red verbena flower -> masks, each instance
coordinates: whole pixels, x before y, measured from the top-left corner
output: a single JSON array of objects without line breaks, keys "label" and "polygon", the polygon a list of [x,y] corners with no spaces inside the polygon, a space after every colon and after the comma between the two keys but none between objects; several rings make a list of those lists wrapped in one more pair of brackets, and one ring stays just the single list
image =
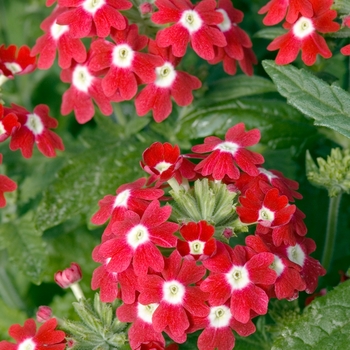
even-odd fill
[{"label": "red verbena flower", "polygon": [[4,108],[2,104],[0,104],[0,142],[5,141],[15,130],[21,126],[21,125],[18,121],[18,120],[17,116],[13,113],[8,113],[4,114]]},{"label": "red verbena flower", "polygon": [[159,24],[175,23],[174,25],[160,30],[157,34],[156,39],[158,46],[163,47],[171,46],[173,54],[177,57],[181,57],[185,55],[188,43],[190,42],[193,49],[201,58],[209,60],[214,58],[214,46],[224,47],[227,43],[224,34],[215,26],[222,22],[223,18],[222,14],[216,11],[216,1],[212,0],[204,0],[195,5],[188,0],[156,0],[154,4],[158,7],[159,11],[153,14],[151,18],[154,23]]},{"label": "red verbena flower", "polygon": [[295,60],[300,50],[302,51],[302,59],[306,65],[312,65],[315,63],[317,54],[319,54],[325,58],[330,58],[332,54],[325,40],[319,33],[326,33],[338,31],[341,25],[333,21],[337,16],[337,11],[329,9],[333,5],[333,0],[325,0],[321,1],[317,0],[310,0],[312,4],[314,12],[313,16],[308,17],[304,16],[299,17],[294,23],[285,22],[284,27],[289,30],[289,32],[273,40],[266,49],[273,51],[278,49],[279,51],[276,58],[276,64],[288,64]]},{"label": "red verbena flower", "polygon": [[[340,50],[343,55],[345,55],[349,56],[350,54],[350,44],[345,46]],[[350,29],[350,15],[346,17],[343,20],[343,25],[349,27]]]},{"label": "red verbena flower", "polygon": [[96,225],[100,225],[105,223],[110,217],[110,221],[103,235],[108,236],[112,233],[111,228],[114,222],[119,220],[123,220],[126,211],[131,210],[142,216],[143,213],[152,200],[159,199],[164,193],[164,191],[160,189],[148,188],[143,188],[145,185],[147,180],[145,178],[141,178],[133,182],[122,185],[116,190],[116,196],[108,195],[98,202],[100,209],[95,213],[91,219],[91,222]]},{"label": "red verbena flower", "polygon": [[54,62],[56,55],[56,50],[58,50],[58,64],[62,69],[66,69],[70,67],[73,59],[77,62],[82,63],[86,61],[86,49],[80,39],[74,38],[71,35],[69,25],[61,25],[57,24],[57,18],[60,14],[65,12],[68,9],[57,7],[52,13],[52,14],[41,23],[40,27],[45,33],[44,35],[37,39],[36,43],[31,51],[31,55],[39,55],[38,66],[41,69],[47,69],[51,67]]},{"label": "red verbena flower", "polygon": [[41,325],[37,331],[36,329],[36,325],[33,319],[26,320],[23,327],[18,324],[12,325],[9,329],[9,335],[16,340],[16,344],[6,341],[0,341],[0,350],[18,350],[22,349],[41,350],[47,349],[56,350],[63,350],[67,347],[64,341],[65,337],[65,333],[60,330],[54,330],[57,326],[57,320],[53,318]]},{"label": "red verbena flower", "polygon": [[213,237],[215,230],[214,226],[210,225],[205,221],[201,221],[197,223],[191,222],[185,224],[180,228],[180,232],[181,236],[186,240],[184,241],[179,239],[177,242],[177,249],[182,256],[188,259],[195,260],[204,260],[208,258],[213,255],[216,249],[216,241]]},{"label": "red verbena flower", "polygon": [[126,10],[132,8],[132,3],[127,0],[57,0],[60,7],[69,7],[70,9],[59,16],[58,20],[58,24],[63,25],[70,25],[72,36],[75,37],[82,38],[88,36],[92,30],[100,37],[107,37],[110,33],[111,27],[122,31],[126,26],[126,21],[119,11],[120,10]]},{"label": "red verbena flower", "polygon": [[156,122],[160,122],[168,117],[172,110],[171,96],[179,106],[186,106],[192,103],[193,99],[192,91],[200,88],[202,84],[198,78],[187,73],[174,69],[180,60],[171,53],[170,47],[165,49],[158,47],[155,41],[150,40],[149,45],[149,53],[156,55],[161,56],[164,61],[163,64],[155,68],[156,76],[155,80],[144,88],[135,99],[135,103],[137,114],[141,117],[151,110],[153,111],[153,116]]},{"label": "red verbena flower", "polygon": [[286,17],[287,22],[293,23],[298,19],[299,15],[307,17],[312,17],[313,13],[313,9],[312,4],[309,0],[271,0],[264,6],[259,10],[258,14],[263,14],[267,13],[263,20],[263,23],[268,26],[270,25],[274,25],[282,21]]},{"label": "red verbena flower", "polygon": [[171,214],[172,208],[168,205],[161,207],[158,201],[154,200],[146,209],[141,218],[137,213],[130,211],[125,213],[123,221],[116,221],[113,226],[112,230],[115,237],[101,244],[99,252],[104,258],[111,258],[106,267],[107,271],[119,273],[127,269],[132,262],[136,275],[146,274],[150,266],[155,272],[161,272],[164,267],[164,263],[162,255],[156,246],[166,247],[168,248],[176,246],[176,238],[173,234],[178,230],[178,224],[167,221]]},{"label": "red verbena flower", "polygon": [[156,56],[140,52],[139,51],[146,47],[148,40],[146,36],[138,34],[138,28],[136,24],[132,24],[127,26],[124,30],[112,30],[111,37],[115,43],[102,39],[99,39],[93,42],[91,46],[92,56],[88,67],[93,71],[100,71],[108,68],[108,70],[102,81],[102,88],[107,96],[111,96],[118,91],[122,99],[129,100],[133,98],[136,94],[139,83],[151,83],[156,79],[155,67],[162,64],[162,59]]},{"label": "red verbena flower", "polygon": [[62,71],[61,74],[61,80],[71,84],[70,88],[63,94],[62,99],[61,112],[64,116],[74,110],[75,116],[78,122],[82,124],[88,122],[95,115],[95,109],[92,100],[97,104],[102,114],[106,115],[110,115],[113,111],[112,107],[110,103],[115,97],[108,98],[103,91],[101,84],[102,79],[96,76],[88,67],[88,61],[83,64],[74,63],[70,68]]},{"label": "red verbena flower", "polygon": [[290,205],[287,196],[279,194],[279,190],[276,188],[271,188],[266,194],[250,189],[246,191],[245,196],[240,196],[239,201],[242,206],[238,206],[236,209],[241,221],[247,224],[257,223],[265,227],[272,227],[270,228],[281,226],[287,224],[291,219],[296,209],[296,205]]},{"label": "red verbena flower", "polygon": [[220,242],[217,242],[217,254],[210,258],[203,261],[203,264],[211,273],[200,285],[201,290],[210,293],[209,299],[209,303],[214,306],[218,306],[226,303],[230,298],[230,310],[234,318],[241,323],[247,323],[251,318],[251,310],[260,315],[267,313],[268,302],[269,298],[263,289],[257,285],[263,284],[268,285],[274,283],[277,276],[275,271],[270,268],[274,260],[274,255],[267,252],[260,253],[249,257],[244,247],[238,245],[233,248],[227,246]]},{"label": "red verbena flower", "polygon": [[31,73],[36,67],[35,63],[36,59],[30,55],[30,48],[24,45],[20,47],[16,55],[17,49],[16,45],[10,45],[7,49],[4,44],[0,46],[0,77],[2,73],[5,77],[12,78],[15,74],[19,74],[18,75]]},{"label": "red verbena flower", "polygon": [[[4,192],[11,192],[16,190],[17,188],[17,184],[12,180],[7,177],[8,176],[2,175],[0,173],[0,208],[2,208],[6,206],[6,198],[5,200]],[[0,165],[2,162],[2,158],[3,158],[2,154],[0,154]]]},{"label": "red verbena flower", "polygon": [[185,332],[190,325],[188,313],[194,316],[205,317],[209,314],[209,309],[205,302],[208,294],[203,292],[196,286],[189,286],[200,281],[205,273],[205,267],[196,265],[195,261],[183,260],[176,250],[168,258],[164,258],[165,262],[164,270],[158,275],[143,275],[139,277],[140,291],[139,302],[144,305],[147,305],[155,303],[159,304],[153,315],[152,320],[153,328],[158,332],[165,330],[175,342],[182,343],[186,340],[186,336]]},{"label": "red verbena flower", "polygon": [[259,154],[246,149],[245,147],[255,145],[260,139],[260,132],[257,128],[246,132],[244,123],[239,123],[228,130],[225,136],[225,141],[222,141],[219,137],[211,136],[204,139],[204,144],[192,147],[192,151],[198,153],[205,153],[212,152],[194,168],[204,176],[212,175],[215,180],[222,180],[226,174],[230,179],[239,179],[240,173],[236,165],[236,164],[244,171],[255,177],[259,172],[255,164],[262,164],[264,160],[263,156]]},{"label": "red verbena flower", "polygon": [[29,113],[26,109],[20,106],[13,104],[12,103],[11,108],[4,108],[5,113],[14,113],[17,117],[21,127],[17,129],[15,129],[12,135],[10,143],[10,149],[14,151],[20,149],[24,158],[29,158],[32,156],[33,148],[35,142],[40,152],[47,157],[55,157],[56,153],[55,149],[64,150],[64,146],[61,138],[49,129],[56,128],[58,124],[57,120],[49,116],[49,108],[47,105],[41,104],[35,107],[33,113]]}]

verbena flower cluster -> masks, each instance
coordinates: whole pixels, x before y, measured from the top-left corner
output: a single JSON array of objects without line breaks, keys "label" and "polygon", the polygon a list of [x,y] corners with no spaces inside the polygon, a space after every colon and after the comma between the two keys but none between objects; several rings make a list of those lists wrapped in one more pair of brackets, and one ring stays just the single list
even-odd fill
[{"label": "verbena flower cluster", "polygon": [[[251,319],[267,313],[269,298],[294,300],[300,291],[315,292],[318,277],[324,275],[325,271],[318,261],[309,255],[315,250],[314,240],[305,237],[307,230],[303,220],[305,216],[293,202],[303,197],[297,192],[298,183],[283,176],[280,172],[263,168],[264,157],[246,148],[259,142],[260,132],[256,129],[245,131],[244,123],[239,123],[228,130],[224,140],[213,136],[205,138],[204,144],[193,146],[193,154],[182,155],[178,146],[165,143],[156,142],[144,151],[141,166],[150,176],[119,187],[115,196],[107,195],[99,203],[100,208],[92,218],[93,224],[102,224],[109,220],[100,244],[93,250],[93,259],[101,265],[93,273],[92,290],[100,289],[100,297],[103,302],[112,302],[119,298],[124,302],[117,310],[118,320],[132,323],[128,333],[131,349],[138,349],[142,344],[157,342],[164,347],[165,343],[163,331],[176,343],[185,343],[188,334],[201,330],[197,345],[200,350],[228,350],[234,347],[235,339],[232,329],[241,336],[247,336],[255,332],[255,326]],[[245,237],[245,245],[235,243],[236,236],[247,230],[250,225],[255,225],[254,234]],[[193,162],[194,157],[201,160],[197,163]]]}]

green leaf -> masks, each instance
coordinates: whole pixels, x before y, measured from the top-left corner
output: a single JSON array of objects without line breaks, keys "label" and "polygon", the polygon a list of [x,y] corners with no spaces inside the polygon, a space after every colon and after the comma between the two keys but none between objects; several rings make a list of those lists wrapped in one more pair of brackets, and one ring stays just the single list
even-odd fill
[{"label": "green leaf", "polygon": [[258,128],[260,129],[262,136],[261,142],[273,149],[293,148],[302,150],[310,139],[317,135],[317,129],[310,124],[306,118],[282,101],[272,100],[263,100],[244,99],[240,100],[225,101],[214,103],[211,107],[201,108],[195,107],[184,113],[177,124],[177,128],[175,132],[177,139],[182,141],[182,147],[190,147],[189,143],[184,143],[184,140],[191,140],[204,137],[215,134],[219,136],[223,136],[229,128],[238,123],[243,121],[246,125],[247,129]]},{"label": "green leaf", "polygon": [[350,338],[350,280],[341,284],[332,291],[327,293],[325,296],[318,298],[305,310],[303,315],[298,319],[291,323],[281,331],[281,335],[274,341],[272,349],[275,350],[301,350],[299,349],[308,350],[314,349],[321,350],[341,350],[349,348]]},{"label": "green leaf", "polygon": [[215,82],[209,86],[209,91],[202,100],[206,103],[212,104],[213,103],[223,101],[228,101],[236,98],[270,92],[276,92],[276,86],[267,79],[257,76],[249,77],[245,75],[237,75],[239,76],[223,78]]},{"label": "green leaf", "polygon": [[278,90],[282,96],[286,97],[289,104],[290,104],[308,117],[315,119],[314,125],[324,126],[334,130],[349,138],[350,138],[350,94],[339,87],[335,85],[329,85],[309,72],[303,69],[298,69],[291,65],[285,66],[278,66],[272,61],[263,61],[263,66],[276,85]]},{"label": "green leaf", "polygon": [[9,257],[9,262],[13,264],[29,278],[32,282],[37,284],[41,282],[47,259],[46,250],[41,235],[42,233],[35,228],[32,216],[32,212],[29,212],[28,214],[11,223],[7,223],[6,225],[0,226],[0,242],[6,242],[5,246],[7,249]]},{"label": "green leaf", "polygon": [[36,223],[37,227],[43,230],[61,223],[80,214],[91,214],[91,208],[95,208],[99,199],[108,194],[113,194],[119,185],[121,185],[126,179],[130,182],[136,179],[141,173],[139,162],[143,150],[146,146],[133,140],[127,140],[123,143],[117,142],[117,139],[114,143],[100,144],[88,149],[84,152],[69,160],[69,164],[62,168],[59,172],[56,179],[44,193],[37,210]]},{"label": "green leaf", "polygon": [[260,38],[272,40],[279,36],[286,34],[288,32],[285,29],[276,27],[271,27],[273,28],[265,28],[260,30],[253,35],[254,38]]}]

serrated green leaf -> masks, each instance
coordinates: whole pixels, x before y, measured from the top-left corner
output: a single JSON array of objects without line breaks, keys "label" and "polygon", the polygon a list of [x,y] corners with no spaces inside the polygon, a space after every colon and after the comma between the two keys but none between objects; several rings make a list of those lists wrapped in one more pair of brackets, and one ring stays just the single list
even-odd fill
[{"label": "serrated green leaf", "polygon": [[350,138],[350,94],[336,85],[329,85],[309,72],[303,69],[298,69],[291,65],[283,66],[278,66],[272,61],[263,61],[263,65],[266,71],[270,76],[276,85],[281,95],[287,98],[288,103],[297,109],[305,115],[315,120],[314,124],[327,127],[334,130],[347,137]]},{"label": "serrated green leaf", "polygon": [[303,315],[297,320],[291,323],[283,329],[280,336],[274,341],[272,350],[301,350],[299,349],[308,350],[314,349],[321,350],[343,350],[349,348],[350,340],[350,280],[341,284],[332,291],[322,297],[318,298],[305,310]]},{"label": "serrated green leaf", "polygon": [[115,193],[116,188],[127,179],[131,181],[135,180],[137,176],[142,174],[139,163],[143,150],[146,146],[133,140],[130,140],[123,143],[103,144],[93,149],[89,149],[70,160],[68,165],[62,168],[59,172],[57,178],[44,193],[37,210],[36,222],[36,226],[43,230],[61,223],[80,214],[86,214],[91,212],[91,208],[96,206],[97,201],[107,194]]},{"label": "serrated green leaf", "polygon": [[47,259],[45,245],[41,236],[42,232],[38,231],[35,227],[32,218],[32,214],[30,211],[27,215],[22,217],[11,223],[6,224],[0,230],[1,241],[6,242],[6,246],[9,258],[9,262],[15,265],[21,271],[34,283],[38,284],[41,282]]},{"label": "serrated green leaf", "polygon": [[273,28],[265,28],[260,30],[253,35],[254,38],[260,38],[272,40],[279,36],[286,34],[288,32],[285,29],[276,27],[271,27]]},{"label": "serrated green leaf", "polygon": [[[201,108],[195,107],[184,114],[178,122],[176,132],[177,140],[188,140],[200,138],[213,135],[223,136],[230,127],[242,121],[246,124],[247,129],[258,128],[260,129],[262,136],[261,142],[274,149],[280,149],[293,147],[302,149],[309,139],[317,136],[317,129],[305,118],[298,112],[282,101],[274,100],[257,100],[244,99],[240,100],[226,101],[215,103],[211,107]],[[184,144],[183,147],[188,146],[188,144]]]},{"label": "serrated green leaf", "polygon": [[236,98],[270,92],[275,92],[276,88],[274,84],[267,79],[257,76],[249,77],[245,75],[239,75],[234,77],[229,77],[216,81],[209,86],[209,91],[202,100],[205,104],[209,104],[211,105],[216,102],[225,101],[229,101]]}]

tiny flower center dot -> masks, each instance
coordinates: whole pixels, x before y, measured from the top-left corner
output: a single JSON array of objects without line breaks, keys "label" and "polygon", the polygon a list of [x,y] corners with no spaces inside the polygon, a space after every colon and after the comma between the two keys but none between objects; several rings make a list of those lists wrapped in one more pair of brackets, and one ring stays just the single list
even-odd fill
[{"label": "tiny flower center dot", "polygon": [[202,20],[199,14],[194,10],[187,10],[182,13],[182,15],[180,19],[180,24],[188,30],[190,34],[191,34],[199,30],[202,26],[203,21]]},{"label": "tiny flower center dot", "polygon": [[190,253],[191,254],[203,254],[204,250],[204,246],[205,246],[204,242],[203,242],[199,240],[195,240],[190,242],[189,241]]},{"label": "tiny flower center dot", "polygon": [[226,278],[228,282],[231,286],[232,290],[237,290],[245,288],[250,282],[248,270],[243,266],[233,266],[230,271],[226,274]]},{"label": "tiny flower center dot", "polygon": [[274,212],[273,212],[269,209],[263,206],[259,211],[259,213],[258,222],[262,225],[266,227],[270,227],[271,225],[271,223],[274,219]]},{"label": "tiny flower center dot", "polygon": [[165,282],[163,285],[163,300],[173,305],[182,304],[185,293],[185,289],[183,285],[177,281],[168,281],[170,282]]},{"label": "tiny flower center dot", "polygon": [[149,241],[149,236],[148,229],[144,226],[140,224],[135,226],[127,233],[127,241],[130,246],[135,249],[141,245]]},{"label": "tiny flower center dot", "polygon": [[210,308],[210,312],[208,316],[209,321],[211,327],[218,328],[227,327],[229,324],[232,317],[232,315],[230,309],[225,305],[220,305],[222,306],[218,306],[212,307]]},{"label": "tiny flower center dot", "polygon": [[127,68],[131,67],[133,60],[134,56],[134,52],[130,46],[126,44],[119,44],[121,45],[116,45],[113,50],[112,57],[112,61],[114,65],[120,68]]},{"label": "tiny flower center dot", "polygon": [[227,141],[225,142],[223,142],[216,146],[214,149],[215,150],[217,149],[223,152],[231,153],[232,155],[236,155],[235,154],[239,148],[239,145],[235,143]]},{"label": "tiny flower center dot", "polygon": [[17,349],[20,350],[34,350],[36,349],[36,345],[32,340],[32,338],[28,338],[19,344],[19,345]]},{"label": "tiny flower center dot", "polygon": [[301,17],[294,25],[293,27],[293,31],[294,35],[300,39],[302,39],[308,36],[314,32],[315,30],[313,23],[311,19],[305,17]]},{"label": "tiny flower center dot", "polygon": [[93,79],[93,77],[85,66],[77,65],[73,73],[73,77],[72,80],[74,87],[83,92],[87,93],[92,83]]},{"label": "tiny flower center dot", "polygon": [[155,69],[156,73],[156,79],[155,84],[156,86],[164,88],[171,87],[176,77],[176,72],[173,65],[169,62],[166,62],[164,65]]},{"label": "tiny flower center dot", "polygon": [[39,116],[33,113],[34,114],[28,114],[27,117],[28,118],[25,124],[26,127],[35,135],[39,135],[43,132],[44,128],[44,126]]}]

